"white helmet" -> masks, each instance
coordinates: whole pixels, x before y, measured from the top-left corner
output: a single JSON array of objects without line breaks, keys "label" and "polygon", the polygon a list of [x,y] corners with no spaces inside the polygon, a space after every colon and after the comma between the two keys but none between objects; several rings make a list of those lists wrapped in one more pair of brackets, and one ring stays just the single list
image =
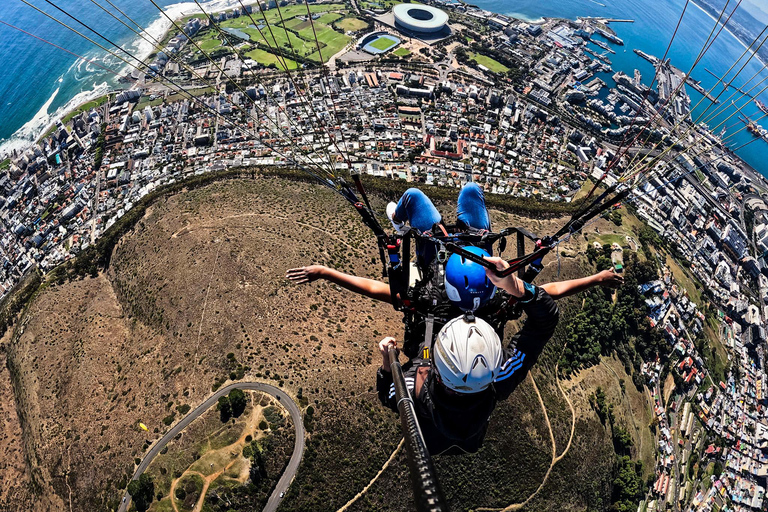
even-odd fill
[{"label": "white helmet", "polygon": [[482,319],[463,316],[449,321],[439,332],[433,347],[433,364],[443,385],[457,392],[464,393],[475,393],[486,389],[495,379],[502,360],[502,350],[499,338],[492,326]]}]

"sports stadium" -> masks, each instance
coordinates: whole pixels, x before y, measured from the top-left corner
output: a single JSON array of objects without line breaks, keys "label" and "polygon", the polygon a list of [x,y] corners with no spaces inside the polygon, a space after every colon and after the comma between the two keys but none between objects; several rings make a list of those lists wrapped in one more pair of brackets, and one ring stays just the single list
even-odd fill
[{"label": "sports stadium", "polygon": [[411,32],[425,34],[440,32],[444,29],[448,21],[448,15],[443,11],[432,6],[415,4],[404,4],[397,4],[393,9],[393,13],[396,26]]},{"label": "sports stadium", "polygon": [[395,30],[404,36],[415,39],[430,45],[445,39],[452,34],[447,13],[440,9],[428,5],[404,3],[395,5],[391,11],[375,17],[378,22]]},{"label": "sports stadium", "polygon": [[364,36],[358,43],[358,48],[370,54],[375,55],[382,54],[387,52],[398,46],[401,42],[400,38],[385,31],[380,31]]}]

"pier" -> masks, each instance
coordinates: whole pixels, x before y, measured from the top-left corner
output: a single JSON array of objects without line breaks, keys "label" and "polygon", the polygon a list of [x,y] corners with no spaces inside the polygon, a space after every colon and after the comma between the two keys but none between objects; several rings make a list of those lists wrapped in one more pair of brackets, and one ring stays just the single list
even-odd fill
[{"label": "pier", "polygon": [[720,77],[705,67],[705,71],[717,79],[718,79],[720,85],[721,84],[727,88],[732,88],[736,90],[743,95],[747,96],[754,100],[755,98],[753,95],[742,90],[738,87],[728,83],[724,81],[722,77]]},{"label": "pier", "polygon": [[588,21],[599,21],[607,23],[613,22],[616,23],[634,23],[634,19],[623,19],[605,18],[599,17],[579,16],[577,19]]},{"label": "pier", "polygon": [[708,100],[714,104],[719,104],[720,102],[701,86],[699,81],[695,80],[690,76],[686,79],[686,83],[694,89],[701,94]]}]

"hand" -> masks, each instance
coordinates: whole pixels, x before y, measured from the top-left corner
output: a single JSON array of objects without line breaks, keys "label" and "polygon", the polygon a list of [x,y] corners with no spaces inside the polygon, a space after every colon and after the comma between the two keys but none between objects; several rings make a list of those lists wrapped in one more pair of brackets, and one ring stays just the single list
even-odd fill
[{"label": "hand", "polygon": [[298,284],[310,283],[322,277],[322,275],[326,267],[322,265],[312,265],[303,267],[290,269],[286,271],[286,278]]},{"label": "hand", "polygon": [[399,357],[399,349],[397,349],[397,342],[395,338],[391,337],[386,337],[379,342],[379,349],[382,356],[382,370],[389,372],[391,371],[389,356],[389,349],[390,345],[395,347]]},{"label": "hand", "polygon": [[[491,282],[499,288],[503,289],[512,295],[518,298],[523,297],[525,293],[524,283],[513,273],[506,277],[499,277],[491,270],[486,267],[485,271],[488,278]],[[492,263],[496,266],[497,270],[502,271],[510,267],[506,261],[499,257],[485,257],[484,259]]]},{"label": "hand", "polygon": [[597,282],[599,286],[610,288],[617,288],[621,286],[624,281],[624,277],[621,275],[616,273],[614,269],[604,270],[597,274]]}]

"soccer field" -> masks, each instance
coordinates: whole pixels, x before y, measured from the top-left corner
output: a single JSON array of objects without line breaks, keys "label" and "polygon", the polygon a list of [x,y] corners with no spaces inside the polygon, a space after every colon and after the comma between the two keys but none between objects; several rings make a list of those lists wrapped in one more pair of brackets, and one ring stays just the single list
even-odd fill
[{"label": "soccer field", "polygon": [[369,44],[370,46],[378,50],[385,51],[397,44],[398,42],[388,37],[383,36]]}]

